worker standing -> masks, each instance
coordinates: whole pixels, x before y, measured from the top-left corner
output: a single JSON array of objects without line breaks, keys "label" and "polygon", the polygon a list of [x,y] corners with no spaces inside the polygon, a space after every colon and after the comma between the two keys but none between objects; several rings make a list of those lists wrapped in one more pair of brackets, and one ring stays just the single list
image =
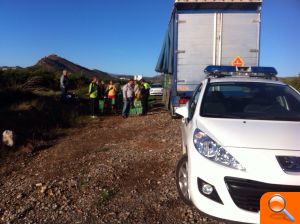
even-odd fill
[{"label": "worker standing", "polygon": [[137,101],[140,100],[141,95],[140,86],[139,84],[135,79],[134,84],[134,105],[136,108]]},{"label": "worker standing", "polygon": [[141,79],[141,97],[142,111],[142,115],[147,115],[148,111],[148,103],[150,92],[150,84],[148,83],[143,79]]},{"label": "worker standing", "polygon": [[89,96],[90,100],[91,112],[92,118],[95,118],[97,116],[98,108],[98,90],[97,79],[96,77],[92,77],[92,80],[89,86]]},{"label": "worker standing", "polygon": [[124,103],[122,113],[122,117],[127,119],[130,111],[131,104],[132,105],[134,93],[133,84],[134,86],[134,81],[132,78],[127,84],[123,86],[122,90],[123,94],[123,99]]},{"label": "worker standing", "polygon": [[103,100],[105,96],[105,88],[104,81],[99,80],[97,81],[98,89],[98,98],[99,100]]},{"label": "worker standing", "polygon": [[68,71],[65,69],[64,68],[63,73],[60,78],[60,82],[61,94],[61,99],[62,101],[66,101],[67,100],[67,96],[69,85],[69,79],[68,75],[69,75]]},{"label": "worker standing", "polygon": [[115,104],[116,98],[116,94],[117,90],[114,84],[113,85],[113,81],[110,81],[108,86],[107,87],[106,92],[107,90],[108,95],[109,103],[110,101],[111,110],[114,112],[116,112]]}]

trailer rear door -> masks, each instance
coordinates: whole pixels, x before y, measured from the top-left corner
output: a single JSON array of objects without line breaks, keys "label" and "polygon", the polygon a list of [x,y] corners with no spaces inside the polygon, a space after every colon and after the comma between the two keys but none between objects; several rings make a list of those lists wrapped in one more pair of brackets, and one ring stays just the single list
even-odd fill
[{"label": "trailer rear door", "polygon": [[177,91],[193,91],[195,88],[204,77],[204,73],[203,72],[205,67],[213,63],[214,35],[214,13],[198,13],[196,14],[193,13],[189,14],[178,14],[178,39],[177,62]]},{"label": "trailer rear door", "polygon": [[222,18],[222,22],[223,26],[222,33],[220,33],[222,44],[221,42],[222,47],[221,60],[221,65],[231,65],[232,61],[238,56],[244,60],[245,66],[257,66],[259,61],[259,47],[260,17],[260,13],[254,12],[255,13],[245,12],[241,13],[223,13]]},{"label": "trailer rear door", "polygon": [[259,66],[259,60],[260,13],[260,12],[249,11],[245,12],[238,11],[232,12],[225,11],[223,12],[212,12],[206,13],[199,11],[199,13],[182,13],[178,15],[178,30],[177,59],[177,91],[182,92],[193,91],[198,84],[205,78],[204,69],[209,65],[231,65],[235,58],[240,57],[243,61],[245,66]]}]

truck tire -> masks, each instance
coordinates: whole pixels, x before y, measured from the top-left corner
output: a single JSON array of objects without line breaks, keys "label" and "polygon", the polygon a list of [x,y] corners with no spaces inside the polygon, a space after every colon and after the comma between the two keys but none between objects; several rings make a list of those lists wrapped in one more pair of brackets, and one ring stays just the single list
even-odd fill
[{"label": "truck tire", "polygon": [[191,200],[188,185],[188,158],[187,154],[186,154],[182,156],[182,158],[178,161],[176,169],[176,184],[179,196],[183,201],[183,202],[189,206],[192,206],[193,204]]}]

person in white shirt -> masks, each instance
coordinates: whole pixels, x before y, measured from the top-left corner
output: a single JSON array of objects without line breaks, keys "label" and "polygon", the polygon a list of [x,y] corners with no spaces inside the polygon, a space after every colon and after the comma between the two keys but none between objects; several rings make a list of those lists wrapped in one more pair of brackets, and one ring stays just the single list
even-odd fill
[{"label": "person in white shirt", "polygon": [[122,90],[123,96],[124,106],[123,104],[122,117],[124,118],[128,118],[130,110],[131,105],[132,105],[134,94],[134,81],[132,78],[127,84],[123,86]]}]

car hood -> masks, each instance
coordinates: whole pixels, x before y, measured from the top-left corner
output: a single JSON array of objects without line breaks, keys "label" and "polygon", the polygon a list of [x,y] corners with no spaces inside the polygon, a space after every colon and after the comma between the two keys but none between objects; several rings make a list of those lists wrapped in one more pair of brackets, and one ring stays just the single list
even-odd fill
[{"label": "car hood", "polygon": [[263,149],[286,150],[291,150],[300,151],[300,122],[272,121],[243,120],[227,119],[209,118],[205,118],[201,117],[197,122],[198,128],[203,131],[216,141],[221,145],[225,147],[233,147],[250,148]]}]

